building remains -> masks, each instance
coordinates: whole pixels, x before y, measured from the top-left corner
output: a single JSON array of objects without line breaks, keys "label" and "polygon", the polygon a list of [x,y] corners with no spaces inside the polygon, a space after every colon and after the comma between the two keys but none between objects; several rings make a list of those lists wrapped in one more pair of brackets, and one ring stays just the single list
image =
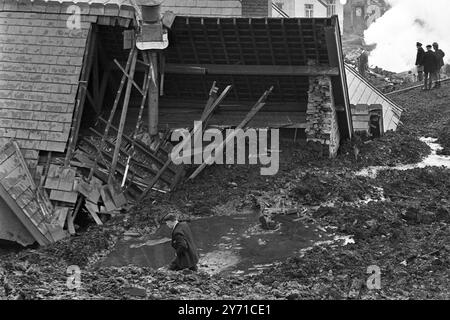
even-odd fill
[{"label": "building remains", "polygon": [[385,130],[393,129],[400,114],[388,115],[393,105],[384,106],[380,94],[345,67],[341,41],[340,18],[336,15],[319,18],[273,18],[271,1],[194,1],[165,1],[160,8],[159,2],[131,0],[102,0],[70,2],[15,0],[0,0],[0,176],[1,238],[27,245],[35,241],[44,246],[76,232],[74,221],[82,211],[101,226],[103,215],[114,215],[152,193],[170,193],[185,178],[186,168],[172,163],[170,156],[173,145],[168,138],[173,130],[192,127],[196,119],[220,129],[238,126],[290,130],[299,138],[318,145],[326,156],[336,157],[341,142],[354,134],[352,112],[352,90],[363,90],[375,99],[359,99],[356,103],[382,104]]}]

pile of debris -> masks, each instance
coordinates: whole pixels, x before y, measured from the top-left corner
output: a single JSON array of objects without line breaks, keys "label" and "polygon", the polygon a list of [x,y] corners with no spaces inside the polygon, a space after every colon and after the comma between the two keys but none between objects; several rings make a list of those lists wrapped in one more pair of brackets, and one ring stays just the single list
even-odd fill
[{"label": "pile of debris", "polygon": [[[22,156],[19,148],[13,140],[4,147],[0,158],[1,198],[7,199],[7,204],[26,229],[18,227],[17,219],[11,216],[13,222],[1,224],[0,237],[26,245],[34,243],[34,239],[41,245],[50,244],[77,232],[76,220],[80,213],[91,217],[97,225],[102,225],[104,221],[132,207],[153,192],[165,194],[174,190],[186,175],[185,166],[173,164],[171,154],[174,147],[170,141],[171,131],[160,132],[153,137],[143,131],[142,118],[152,77],[152,63],[148,52],[142,51],[144,63],[147,67],[142,88],[137,85],[133,78],[138,53],[137,49],[131,49],[126,68],[121,68],[123,76],[108,118],[99,117],[94,125],[78,135],[77,124],[72,122],[72,135],[66,153],[41,152],[36,165],[29,168]],[[188,139],[183,140],[181,147],[193,148],[189,144],[197,132],[205,130],[208,122],[217,108],[231,90],[231,86],[226,87],[219,96],[219,90],[214,82],[200,121],[205,125],[190,130]],[[125,122],[131,90],[134,85],[143,95],[134,132],[125,132]],[[237,129],[245,128],[262,107],[273,88],[265,92],[238,126]],[[120,100],[124,102],[119,127],[114,127],[113,120]],[[193,180],[210,162],[208,158],[188,177]],[[235,139],[231,134],[218,148],[223,148],[230,139]],[[13,237],[3,235],[19,228]],[[125,97],[121,100],[122,92],[127,81]]]}]

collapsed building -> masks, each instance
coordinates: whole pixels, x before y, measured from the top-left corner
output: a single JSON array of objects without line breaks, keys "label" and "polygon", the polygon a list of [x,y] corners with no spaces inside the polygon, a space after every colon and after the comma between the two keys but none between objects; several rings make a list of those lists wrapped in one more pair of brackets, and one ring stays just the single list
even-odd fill
[{"label": "collapsed building", "polygon": [[[221,128],[233,127],[276,128],[295,130],[295,135],[319,146],[328,157],[336,156],[341,141],[352,137],[354,131],[350,100],[337,17],[307,19],[301,18],[235,17],[235,10],[221,16],[211,9],[207,15],[176,15],[170,11],[160,15],[159,6],[127,0],[66,2],[17,0],[0,0],[0,180],[0,237],[26,245],[36,242],[42,245],[54,242],[76,232],[74,221],[82,210],[98,224],[102,224],[101,214],[112,215],[151,192],[168,193],[186,176],[185,167],[171,163],[170,154],[173,146],[168,137],[173,130],[180,128],[192,128],[195,120],[202,120],[209,125]],[[222,1],[231,5],[237,1]]]}]

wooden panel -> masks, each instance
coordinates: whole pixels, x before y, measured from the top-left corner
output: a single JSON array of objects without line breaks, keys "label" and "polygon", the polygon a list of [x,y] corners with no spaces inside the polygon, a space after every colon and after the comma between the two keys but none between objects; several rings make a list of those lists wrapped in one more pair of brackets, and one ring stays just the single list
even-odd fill
[{"label": "wooden panel", "polygon": [[36,186],[33,178],[29,171],[20,149],[15,141],[11,141],[0,151],[0,155],[5,149],[9,154],[11,146],[14,150],[14,153],[10,154],[8,159],[0,164],[0,171],[2,175],[0,186],[0,195],[5,201],[20,221],[39,243],[43,245],[53,242],[53,239],[47,225],[49,216],[51,217],[52,210],[50,202],[40,192]]},{"label": "wooden panel", "polygon": [[50,196],[50,200],[64,202],[73,204],[76,203],[78,195],[78,193],[76,192],[69,192],[58,190],[51,190]]},{"label": "wooden panel", "polygon": [[18,167],[20,164],[19,159],[18,161],[17,157],[12,156],[10,157],[0,165],[0,180],[3,184],[3,179]]}]

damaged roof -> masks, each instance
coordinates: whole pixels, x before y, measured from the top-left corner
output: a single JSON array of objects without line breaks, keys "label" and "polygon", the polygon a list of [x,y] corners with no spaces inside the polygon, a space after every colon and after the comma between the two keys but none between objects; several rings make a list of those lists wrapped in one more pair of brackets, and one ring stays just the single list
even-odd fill
[{"label": "damaged roof", "polygon": [[[347,91],[342,49],[339,33],[338,17],[309,19],[301,18],[225,18],[177,16],[169,34],[169,47],[166,51],[166,61],[165,98],[197,100],[207,96],[211,83],[216,80],[222,86],[233,84],[233,90],[226,102],[254,101],[273,84],[274,90],[268,99],[268,105],[278,104],[273,111],[294,113],[306,110],[310,76],[329,75],[332,79],[335,105],[346,112],[340,115],[343,137],[352,135],[351,111]],[[297,109],[287,109],[287,103],[297,103]],[[195,71],[204,69],[203,74]],[[185,71],[191,67],[193,72]]]},{"label": "damaged roof", "polygon": [[372,106],[381,104],[383,113],[383,128],[384,132],[392,130],[396,130],[400,122],[401,115],[403,110],[399,105],[385,95],[374,86],[349,65],[345,65],[346,74],[348,83],[350,103],[355,106],[362,105]]},{"label": "damaged roof", "polygon": [[37,158],[37,150],[64,152],[70,134],[73,112],[79,87],[79,82],[88,33],[92,22],[102,23],[98,19],[110,16],[122,19],[134,17],[134,9],[128,1],[108,0],[90,2],[83,0],[77,2],[82,14],[80,29],[71,29],[67,26],[70,15],[66,13],[72,2],[9,0],[0,0],[0,145],[4,144],[11,138],[15,138],[27,159]]}]

